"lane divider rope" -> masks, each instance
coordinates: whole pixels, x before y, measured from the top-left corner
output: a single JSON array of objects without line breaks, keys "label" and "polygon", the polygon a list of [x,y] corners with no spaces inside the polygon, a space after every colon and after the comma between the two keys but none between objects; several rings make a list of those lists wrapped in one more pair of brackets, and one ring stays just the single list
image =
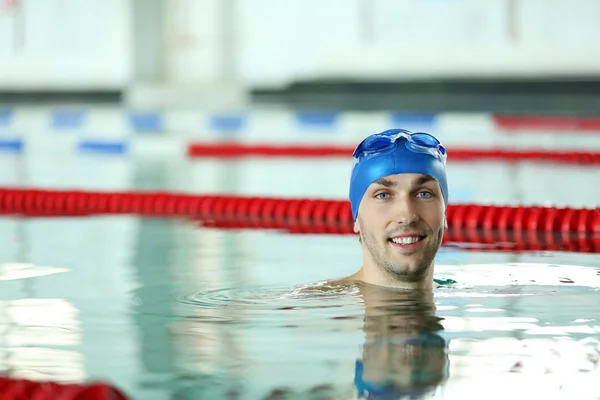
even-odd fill
[{"label": "lane divider rope", "polygon": [[[0,188],[0,213],[28,216],[69,216],[103,214],[137,214],[143,216],[182,216],[223,223],[234,223],[276,228],[302,228],[343,233],[352,229],[353,222],[349,202],[345,200],[254,197],[223,195],[195,195],[161,192],[105,192]],[[447,211],[448,227],[490,229],[588,233],[593,232],[600,233],[600,208],[564,208],[529,206],[505,206],[470,204],[449,204]]]},{"label": "lane divider rope", "polygon": [[53,382],[41,382],[4,377],[0,377],[0,398],[4,400],[127,400],[127,397],[120,391],[112,387],[102,383],[76,384],[68,384]]},{"label": "lane divider rope", "polygon": [[[187,149],[187,155],[191,158],[211,157],[222,158],[232,158],[260,156],[265,157],[293,157],[297,158],[336,157],[350,158],[354,148],[339,146],[322,146],[271,144],[266,145],[223,142],[216,143],[191,143]],[[563,164],[600,165],[600,152],[573,151],[506,149],[495,148],[483,149],[449,148],[448,152],[450,160],[463,162],[486,161],[495,161],[514,162],[521,161]]]}]

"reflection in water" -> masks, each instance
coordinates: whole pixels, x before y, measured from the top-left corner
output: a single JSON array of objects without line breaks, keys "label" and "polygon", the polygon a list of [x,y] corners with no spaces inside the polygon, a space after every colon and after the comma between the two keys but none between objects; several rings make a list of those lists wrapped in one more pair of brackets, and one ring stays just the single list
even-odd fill
[{"label": "reflection in water", "polygon": [[88,377],[84,367],[84,356],[75,349],[82,343],[82,333],[77,309],[70,303],[63,299],[39,299],[31,298],[15,300],[0,300],[0,370],[3,375],[13,378],[19,378],[37,380],[50,380],[62,382],[73,382],[82,381]]},{"label": "reflection in water", "polygon": [[[199,377],[204,383],[193,391],[188,387],[185,394],[201,396],[230,393],[233,387],[245,395],[239,398],[275,399],[400,398],[405,395],[422,397],[437,390],[448,377],[449,364],[446,341],[439,333],[444,329],[441,318],[437,317],[433,293],[406,291],[361,284],[331,285],[323,284],[291,290],[270,290],[244,291],[232,290],[212,291],[182,298],[180,304],[193,306],[193,314],[171,331],[182,350],[179,360],[180,371]],[[265,391],[255,397],[248,394],[258,387]]]},{"label": "reflection in water", "polygon": [[[548,398],[554,392],[580,394],[569,398],[594,399],[600,368],[600,339],[597,268],[539,266],[508,264],[489,267],[475,264],[440,268],[445,278],[433,292],[406,291],[363,284],[332,285],[325,283],[295,288],[251,287],[224,288],[177,296],[178,320],[169,330],[178,350],[175,359],[179,382],[173,392],[182,398],[297,399],[388,399],[441,397],[447,399],[496,398]],[[557,284],[558,278],[574,282]]]},{"label": "reflection in water", "polygon": [[437,333],[444,329],[440,322],[441,318],[436,317],[433,293],[418,291],[400,291],[368,285],[360,285],[360,293],[364,300],[365,310],[364,328],[365,338],[361,360],[357,360],[354,383],[360,398],[379,399],[394,399],[407,396],[420,398],[429,393],[433,393],[448,377],[448,363],[447,342]]}]

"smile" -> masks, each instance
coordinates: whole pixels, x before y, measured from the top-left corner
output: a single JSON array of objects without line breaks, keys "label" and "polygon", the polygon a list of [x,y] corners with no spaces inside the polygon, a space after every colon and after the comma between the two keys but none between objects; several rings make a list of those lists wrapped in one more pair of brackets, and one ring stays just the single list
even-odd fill
[{"label": "smile", "polygon": [[412,252],[418,249],[424,242],[425,236],[413,235],[415,236],[408,236],[396,237],[388,239],[388,240],[393,247],[402,252]]},{"label": "smile", "polygon": [[403,245],[407,245],[415,243],[422,239],[422,237],[418,236],[413,236],[411,237],[407,237],[395,238],[389,239],[394,243]]}]

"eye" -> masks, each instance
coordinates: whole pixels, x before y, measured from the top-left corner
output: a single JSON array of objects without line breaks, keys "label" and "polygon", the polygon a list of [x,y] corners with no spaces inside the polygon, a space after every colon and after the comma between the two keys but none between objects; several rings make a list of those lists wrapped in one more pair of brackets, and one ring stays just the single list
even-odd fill
[{"label": "eye", "polygon": [[390,195],[389,193],[382,192],[375,195],[375,198],[380,199],[388,199]]},{"label": "eye", "polygon": [[430,198],[434,196],[430,191],[422,190],[417,193],[417,197],[422,198]]}]

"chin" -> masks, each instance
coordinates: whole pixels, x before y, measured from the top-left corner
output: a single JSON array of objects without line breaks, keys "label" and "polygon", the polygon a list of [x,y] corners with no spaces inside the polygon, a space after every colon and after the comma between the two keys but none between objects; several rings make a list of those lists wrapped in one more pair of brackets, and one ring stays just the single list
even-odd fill
[{"label": "chin", "polygon": [[428,266],[423,266],[424,262],[424,258],[425,258],[423,254],[419,252],[420,253],[415,253],[408,255],[402,255],[399,257],[392,257],[395,258],[391,261],[398,266],[399,269],[403,269],[407,271],[415,271],[428,268]]},{"label": "chin", "polygon": [[410,282],[417,282],[425,279],[430,269],[430,266],[424,266],[418,263],[412,264],[408,265],[404,264],[400,265],[397,264],[393,266],[389,272],[405,281]]}]

